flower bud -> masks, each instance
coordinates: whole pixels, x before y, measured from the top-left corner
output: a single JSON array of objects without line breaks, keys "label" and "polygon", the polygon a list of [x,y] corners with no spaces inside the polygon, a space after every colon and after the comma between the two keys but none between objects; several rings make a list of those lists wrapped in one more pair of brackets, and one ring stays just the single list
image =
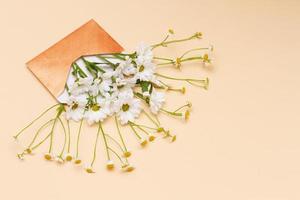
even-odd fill
[{"label": "flower bud", "polygon": [[176,135],[173,135],[171,138],[171,142],[175,142],[177,138]]},{"label": "flower bud", "polygon": [[124,171],[129,172],[133,171],[135,169],[134,166],[133,166],[129,164],[130,165],[127,165],[124,169],[123,167]]},{"label": "flower bud", "polygon": [[73,157],[70,153],[67,153],[65,157],[65,160],[69,162],[70,161],[72,161]]},{"label": "flower bud", "polygon": [[150,142],[154,141],[156,137],[155,136],[150,134],[148,139],[149,139]]},{"label": "flower bud", "polygon": [[45,153],[44,156],[45,159],[49,161],[53,159],[53,156],[49,153]]},{"label": "flower bud", "polygon": [[158,133],[165,131],[163,130],[165,129],[161,127],[160,126],[157,130]]},{"label": "flower bud", "polygon": [[140,145],[143,146],[145,146],[147,144],[147,140],[144,138],[143,137],[140,141]]},{"label": "flower bud", "polygon": [[95,173],[93,170],[91,165],[89,165],[85,167],[85,171],[88,173]]},{"label": "flower bud", "polygon": [[127,158],[131,156],[131,152],[129,151],[125,151],[123,155],[123,156]]},{"label": "flower bud", "polygon": [[107,169],[110,170],[114,169],[114,164],[112,160],[108,160],[106,166]]},{"label": "flower bud", "polygon": [[201,32],[197,32],[194,34],[194,38],[195,37],[199,39],[202,37],[202,33]]},{"label": "flower bud", "polygon": [[78,159],[75,159],[74,163],[77,165],[81,164],[82,161],[81,160],[77,158]]},{"label": "flower bud", "polygon": [[32,153],[32,149],[28,148],[24,151],[28,154],[31,154]]},{"label": "flower bud", "polygon": [[174,34],[174,30],[173,29],[169,29],[168,31],[170,34]]},{"label": "flower bud", "polygon": [[17,154],[17,157],[21,160],[25,159],[24,158],[24,154],[22,152],[21,154]]},{"label": "flower bud", "polygon": [[190,111],[188,110],[186,110],[184,115],[184,119],[187,120],[189,119],[190,115]]},{"label": "flower bud", "polygon": [[186,90],[185,86],[184,88],[183,86],[181,90],[182,94],[185,94]]}]

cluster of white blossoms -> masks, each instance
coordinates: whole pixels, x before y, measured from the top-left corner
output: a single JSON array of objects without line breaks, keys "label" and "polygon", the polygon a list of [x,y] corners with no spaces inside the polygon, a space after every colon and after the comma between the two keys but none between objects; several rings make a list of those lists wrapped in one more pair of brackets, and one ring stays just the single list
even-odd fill
[{"label": "cluster of white blossoms", "polygon": [[[155,75],[155,70],[156,66],[153,61],[153,53],[150,46],[141,43],[136,49],[135,53],[124,56],[114,60],[114,63],[106,63],[102,65],[95,62],[84,60],[86,69],[80,68],[76,64],[72,69],[72,74],[75,78],[74,82],[67,87],[67,95],[64,100],[67,105],[66,112],[66,118],[69,120],[79,121],[84,118],[90,125],[103,121],[108,117],[116,114],[121,124],[124,125],[138,118],[142,108],[141,99],[145,99],[153,114],[157,114],[161,108],[165,100],[164,92],[158,91],[153,86],[162,86]],[[88,65],[93,65],[93,69]]]},{"label": "cluster of white blossoms", "polygon": [[[186,38],[169,40],[169,37],[174,34],[174,30],[169,30],[169,34],[161,42],[148,46],[143,43],[139,45],[133,53],[116,53],[87,56],[81,57],[72,64],[64,92],[58,98],[59,103],[49,108],[16,134],[13,138],[17,139],[30,127],[47,113],[55,108],[56,112],[53,118],[41,125],[30,142],[21,153],[17,154],[20,159],[33,152],[43,144],[48,143],[48,151],[44,154],[44,158],[49,161],[55,160],[60,164],[73,161],[77,165],[81,165],[83,161],[79,149],[83,122],[86,121],[90,125],[97,124],[98,128],[93,149],[93,154],[92,161],[88,163],[84,170],[89,173],[94,173],[94,165],[97,155],[98,138],[101,134],[105,148],[107,160],[106,166],[108,170],[113,170],[115,159],[119,162],[123,171],[129,172],[135,169],[129,162],[129,158],[132,154],[128,148],[119,124],[126,125],[135,136],[139,143],[142,147],[146,146],[148,142],[154,141],[157,136],[161,136],[173,142],[177,139],[175,134],[161,123],[158,114],[161,112],[170,116],[187,120],[189,117],[192,104],[188,102],[174,109],[170,110],[163,108],[165,100],[165,91],[179,92],[184,94],[186,90],[184,86],[180,88],[171,86],[172,83],[164,82],[165,80],[181,82],[202,88],[206,90],[209,84],[208,78],[201,79],[185,77],[171,76],[157,72],[157,67],[175,67],[175,69],[180,69],[184,63],[195,61],[206,66],[211,63],[211,57],[209,54],[213,50],[212,46],[205,48],[200,47],[191,49],[186,51],[180,56],[174,58],[164,57],[158,57],[153,55],[153,49],[160,47],[166,47],[171,44],[183,42],[195,39],[201,39],[202,34],[197,32]],[[114,136],[104,130],[102,121],[114,115],[115,125],[118,133]],[[56,126],[62,127],[60,132],[64,133],[64,142],[59,153],[54,148],[56,141]],[[73,142],[72,132],[70,128],[70,121],[80,122],[76,137],[76,141]],[[145,123],[137,120],[142,112],[147,118]],[[49,125],[51,130],[46,135],[42,136],[42,132],[46,131]]]}]

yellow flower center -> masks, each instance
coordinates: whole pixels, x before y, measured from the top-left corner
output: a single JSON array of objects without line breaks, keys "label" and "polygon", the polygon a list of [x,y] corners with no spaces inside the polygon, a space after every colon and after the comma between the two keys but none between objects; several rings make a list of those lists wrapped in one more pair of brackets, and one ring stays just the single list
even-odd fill
[{"label": "yellow flower center", "polygon": [[99,106],[101,105],[95,104],[92,106],[92,110],[96,112],[97,111],[99,111],[101,107]]},{"label": "yellow flower center", "polygon": [[128,111],[130,106],[127,104],[123,104],[122,109],[124,112]]},{"label": "yellow flower center", "polygon": [[139,69],[139,72],[143,72],[145,68],[142,64]]},{"label": "yellow flower center", "polygon": [[71,108],[73,110],[77,109],[79,105],[77,104],[79,103],[74,103]]}]

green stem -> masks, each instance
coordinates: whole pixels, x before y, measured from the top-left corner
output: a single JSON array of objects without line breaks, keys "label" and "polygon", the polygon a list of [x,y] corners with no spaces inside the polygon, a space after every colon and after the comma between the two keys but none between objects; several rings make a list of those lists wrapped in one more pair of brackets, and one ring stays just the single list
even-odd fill
[{"label": "green stem", "polygon": [[180,107],[174,111],[173,112],[175,113],[182,109],[182,108],[190,106],[188,105],[190,104],[185,104],[187,105],[184,105]]},{"label": "green stem", "polygon": [[117,119],[116,115],[115,117],[115,121],[118,133],[124,148],[127,153],[127,148],[125,144],[124,140],[121,133]]},{"label": "green stem", "polygon": [[53,119],[51,120],[50,120],[44,124],[39,128],[31,142],[28,146],[28,148],[29,150],[34,143],[42,130],[46,127],[53,121],[55,120]]},{"label": "green stem", "polygon": [[93,159],[91,163],[91,165],[92,167],[96,159],[97,151],[98,137],[99,139],[100,126],[101,126],[99,122],[99,126],[97,132],[95,144],[94,146]]},{"label": "green stem", "polygon": [[78,158],[79,154],[79,143],[81,132],[83,121],[83,119],[81,119],[81,120],[78,132],[77,137],[76,152],[76,158]]},{"label": "green stem", "polygon": [[68,135],[68,143],[67,152],[70,153],[71,139],[70,129],[69,120],[67,120]]},{"label": "green stem", "polygon": [[149,120],[153,122],[157,127],[161,127],[159,125],[159,123],[158,123],[153,119],[152,118],[144,109],[143,111]]},{"label": "green stem", "polygon": [[50,136],[51,134],[50,132],[44,139],[30,149],[34,150],[44,143]]},{"label": "green stem", "polygon": [[47,113],[49,111],[53,108],[61,104],[57,104],[52,106],[46,110],[35,119],[31,122],[25,127],[17,133],[14,137],[16,139],[20,136],[22,132],[26,130],[28,128],[34,123]]},{"label": "green stem", "polygon": [[67,137],[67,135],[65,127],[60,117],[58,119],[63,129],[64,135],[64,142],[63,147],[60,154],[59,155],[61,158],[63,154],[65,149]]},{"label": "green stem", "polygon": [[139,139],[143,139],[142,138],[137,132],[132,125],[132,124],[129,123],[129,125],[135,134]]},{"label": "green stem", "polygon": [[120,161],[123,165],[124,163],[122,159],[112,148],[108,147],[108,150],[112,152]]},{"label": "green stem", "polygon": [[121,146],[118,141],[117,141],[111,136],[107,134],[104,135],[106,136],[110,139],[119,147],[122,152],[124,152],[123,148]]},{"label": "green stem", "polygon": [[169,111],[166,110],[161,108],[160,110],[168,114],[175,116],[182,116],[182,113],[173,112]]},{"label": "green stem", "polygon": [[192,39],[196,38],[195,35],[193,35],[191,36],[186,38],[173,40],[167,41],[166,40],[166,39],[163,41],[159,43],[152,45],[152,49],[156,48],[160,46],[167,46],[169,44],[183,42],[188,41]]},{"label": "green stem", "polygon": [[106,149],[106,152],[108,160],[110,160],[110,155],[108,149],[109,148],[107,142],[105,134],[102,126],[101,122],[99,122],[100,129],[102,134]]},{"label": "green stem", "polygon": [[181,59],[188,54],[195,51],[207,50],[210,48],[197,48],[189,50],[182,54],[183,55],[179,58]]},{"label": "green stem", "polygon": [[153,128],[148,126],[137,124],[133,122],[129,122],[133,125],[136,126],[138,126],[146,128],[153,130],[157,130],[157,128]]}]

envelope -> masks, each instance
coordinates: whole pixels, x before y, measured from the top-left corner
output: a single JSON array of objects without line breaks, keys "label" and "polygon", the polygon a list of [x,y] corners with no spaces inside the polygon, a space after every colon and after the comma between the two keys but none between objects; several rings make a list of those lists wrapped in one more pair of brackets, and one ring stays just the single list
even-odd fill
[{"label": "envelope", "polygon": [[57,43],[28,62],[26,64],[28,68],[35,76],[56,99],[61,95],[65,88],[65,86],[70,70],[72,63],[82,56],[88,56],[97,54],[114,53],[119,53],[123,51],[123,47],[119,44],[102,28],[92,19]]}]

